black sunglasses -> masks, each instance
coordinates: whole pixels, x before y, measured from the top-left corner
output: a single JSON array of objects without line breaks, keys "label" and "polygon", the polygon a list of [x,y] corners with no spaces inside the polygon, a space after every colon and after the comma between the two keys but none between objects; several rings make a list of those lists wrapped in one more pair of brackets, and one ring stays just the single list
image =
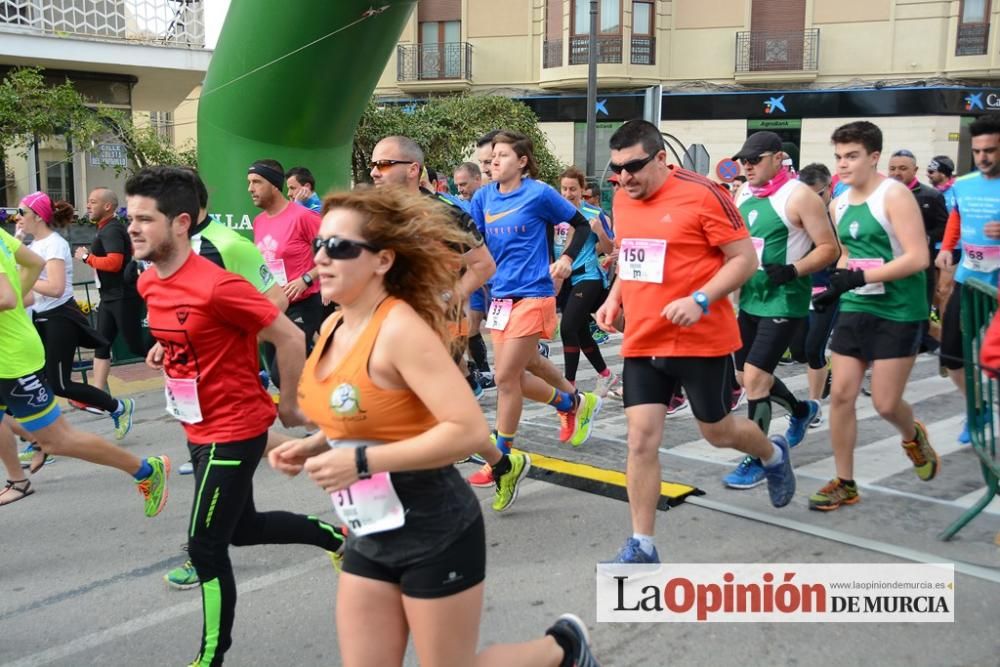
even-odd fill
[{"label": "black sunglasses", "polygon": [[364,242],[345,239],[334,236],[325,239],[318,237],[314,239],[312,245],[314,252],[323,249],[328,258],[332,260],[341,260],[354,259],[360,256],[363,250],[368,250],[373,253],[379,251],[379,249],[371,245]]},{"label": "black sunglasses", "polygon": [[657,152],[644,158],[633,160],[620,165],[613,162],[609,162],[609,169],[616,174],[620,174],[623,170],[633,175],[643,169],[648,164],[655,159]]},{"label": "black sunglasses", "polygon": [[761,162],[761,160],[767,157],[774,155],[774,153],[764,153],[755,157],[741,158],[740,157],[739,162],[743,165],[756,165]]},{"label": "black sunglasses", "polygon": [[17,213],[19,217],[23,217],[25,214],[25,210],[22,208],[18,208],[17,211]]},{"label": "black sunglasses", "polygon": [[397,164],[413,164],[415,161],[383,159],[385,160],[372,161],[369,165],[370,169],[376,169],[380,172],[382,172]]}]

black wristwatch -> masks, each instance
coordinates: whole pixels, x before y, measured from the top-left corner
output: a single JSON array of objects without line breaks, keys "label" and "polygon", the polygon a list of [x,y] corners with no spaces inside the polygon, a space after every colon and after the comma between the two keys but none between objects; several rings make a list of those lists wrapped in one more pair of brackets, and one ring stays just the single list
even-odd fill
[{"label": "black wristwatch", "polygon": [[358,478],[362,480],[367,479],[371,477],[368,467],[366,452],[367,445],[363,445],[355,449],[355,456]]},{"label": "black wristwatch", "polygon": [[311,287],[314,281],[312,277],[309,272],[305,272],[301,277],[303,281],[307,287]]}]

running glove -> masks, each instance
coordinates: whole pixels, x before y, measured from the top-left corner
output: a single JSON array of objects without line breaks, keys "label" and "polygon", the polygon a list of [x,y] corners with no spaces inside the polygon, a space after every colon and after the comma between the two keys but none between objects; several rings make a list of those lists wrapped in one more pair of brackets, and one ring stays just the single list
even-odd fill
[{"label": "running glove", "polygon": [[862,286],[866,284],[863,270],[854,270],[837,268],[831,273],[829,289],[815,296],[812,301],[814,309],[818,312],[823,312],[829,307],[835,304],[843,293]]},{"label": "running glove", "polygon": [[798,278],[798,270],[791,264],[765,264],[763,268],[772,284],[776,286],[783,285]]}]

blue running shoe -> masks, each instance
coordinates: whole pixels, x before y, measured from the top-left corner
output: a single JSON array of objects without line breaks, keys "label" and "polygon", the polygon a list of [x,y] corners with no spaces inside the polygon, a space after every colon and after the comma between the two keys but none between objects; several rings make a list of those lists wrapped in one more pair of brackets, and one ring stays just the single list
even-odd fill
[{"label": "blue running shoe", "polygon": [[968,423],[966,420],[963,424],[963,429],[958,436],[957,441],[961,444],[965,445],[971,443],[971,437],[969,432]]},{"label": "blue running shoe", "polygon": [[270,376],[267,370],[260,370],[258,375],[261,383],[264,389],[267,390],[270,385]]},{"label": "blue running shoe", "polygon": [[549,358],[550,353],[550,349],[548,344],[543,342],[538,342],[538,353],[545,358]]},{"label": "blue running shoe", "polygon": [[818,401],[810,399],[803,402],[809,407],[806,416],[799,418],[791,417],[788,429],[786,430],[785,437],[790,448],[794,447],[801,443],[809,426],[821,411],[821,407]]},{"label": "blue running shoe", "polygon": [[738,465],[734,470],[723,478],[723,482],[726,487],[736,489],[751,489],[765,482],[765,471],[760,461],[754,457],[746,456]]},{"label": "blue running shoe", "polygon": [[654,546],[652,555],[649,555],[641,548],[639,540],[631,537],[626,540],[624,545],[613,560],[604,562],[608,564],[660,564],[660,560],[656,549]]},{"label": "blue running shoe", "polygon": [[572,648],[570,655],[566,656],[574,667],[601,667],[591,651],[589,634],[583,621],[573,614],[564,614],[546,631],[546,635],[559,636],[569,643]]},{"label": "blue running shoe", "polygon": [[786,439],[781,436],[770,436],[770,440],[782,451],[783,459],[781,463],[771,467],[763,466],[767,482],[770,499],[773,506],[779,508],[788,505],[794,497],[796,486],[796,482],[790,458],[790,448]]}]

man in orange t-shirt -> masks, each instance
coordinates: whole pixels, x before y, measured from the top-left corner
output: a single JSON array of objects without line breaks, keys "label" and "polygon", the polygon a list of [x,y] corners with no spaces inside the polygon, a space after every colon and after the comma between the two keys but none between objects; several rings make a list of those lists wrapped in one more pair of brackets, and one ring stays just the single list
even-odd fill
[{"label": "man in orange t-shirt", "polygon": [[702,435],[711,445],[736,449],[764,461],[772,505],[779,507],[789,504],[796,488],[786,441],[780,435],[769,438],[746,417],[730,416],[732,353],[742,346],[737,323],[727,295],[748,280],[759,264],[747,228],[730,197],[709,180],[693,172],[667,164],[665,147],[658,127],[646,121],[629,121],[611,137],[611,170],[619,175],[620,186],[612,203],[619,251],[618,278],[595,318],[603,330],[614,331],[614,320],[622,310],[627,324],[622,348],[624,401],[628,430],[627,487],[634,531],[612,563],[638,564],[660,562],[653,541],[655,512],[660,496],[661,471],[658,455],[668,403],[679,388],[683,388]]}]

